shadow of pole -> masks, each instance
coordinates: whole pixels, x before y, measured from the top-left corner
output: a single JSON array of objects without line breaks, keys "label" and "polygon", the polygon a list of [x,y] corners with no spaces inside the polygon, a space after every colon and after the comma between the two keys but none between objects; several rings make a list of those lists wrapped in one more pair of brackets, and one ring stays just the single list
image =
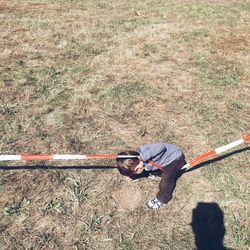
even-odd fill
[{"label": "shadow of pole", "polygon": [[193,232],[195,236],[196,250],[226,250],[223,244],[223,240],[225,235],[226,230],[224,224],[224,217],[223,213],[218,204],[213,202],[211,203],[199,202],[196,208],[193,209],[192,214],[192,222],[191,224]]}]

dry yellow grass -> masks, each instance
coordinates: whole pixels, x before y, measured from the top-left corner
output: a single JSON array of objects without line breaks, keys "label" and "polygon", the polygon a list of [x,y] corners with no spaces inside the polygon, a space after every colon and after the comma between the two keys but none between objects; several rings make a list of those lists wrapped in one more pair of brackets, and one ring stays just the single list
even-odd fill
[{"label": "dry yellow grass", "polygon": [[[249,132],[250,116],[249,93],[249,5],[245,0],[233,1],[171,1],[110,1],[22,0],[22,1],[0,1],[0,154],[39,153],[112,153],[150,142],[164,141],[180,145],[189,160],[210,149],[241,138]],[[226,231],[224,245],[236,249],[248,249],[250,236],[249,205],[249,146],[245,145],[239,150],[225,158],[183,175],[178,183],[173,200],[164,208],[158,211],[147,211],[144,203],[155,195],[158,183],[144,179],[132,184],[126,189],[140,201],[129,205],[129,209],[121,209],[125,202],[118,191],[124,184],[122,177],[113,169],[85,170],[84,166],[115,165],[112,161],[14,163],[1,162],[0,183],[0,249],[127,249],[192,249],[196,247],[195,238],[191,226],[193,210],[199,202],[216,202],[223,211]],[[63,170],[56,166],[66,166]]]}]

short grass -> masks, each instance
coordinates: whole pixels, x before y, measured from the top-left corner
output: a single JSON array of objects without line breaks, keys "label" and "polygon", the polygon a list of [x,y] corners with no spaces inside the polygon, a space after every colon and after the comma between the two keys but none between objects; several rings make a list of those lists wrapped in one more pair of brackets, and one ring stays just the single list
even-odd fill
[{"label": "short grass", "polygon": [[[114,153],[146,143],[161,141],[175,143],[183,149],[188,160],[208,150],[241,138],[249,132],[250,113],[249,98],[249,3],[243,0],[213,1],[162,1],[111,1],[22,0],[22,1],[0,1],[0,154],[38,153],[82,154],[95,153]],[[249,193],[249,145],[244,145],[237,151],[233,151],[227,157],[184,175],[178,183],[174,198],[167,207],[158,211],[145,210],[145,202],[154,196],[158,183],[141,180],[137,184],[143,192],[143,201],[138,209],[120,212],[112,198],[112,193],[125,183],[122,177],[113,169],[97,170],[95,166],[114,166],[113,161],[61,162],[1,162],[0,179],[0,249],[172,249],[193,249],[197,246],[191,226],[193,210],[199,202],[216,202],[224,213],[225,234],[224,245],[229,248],[244,250],[250,248]],[[83,169],[90,166],[95,169]]]}]

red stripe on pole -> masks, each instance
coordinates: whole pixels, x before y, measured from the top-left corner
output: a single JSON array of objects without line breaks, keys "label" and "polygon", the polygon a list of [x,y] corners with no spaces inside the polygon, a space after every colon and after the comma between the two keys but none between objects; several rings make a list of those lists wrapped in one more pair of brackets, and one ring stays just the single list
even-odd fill
[{"label": "red stripe on pole", "polygon": [[216,151],[215,150],[211,150],[211,151],[205,153],[201,155],[193,160],[192,160],[189,162],[190,166],[194,166],[204,161],[217,155]]},{"label": "red stripe on pole", "polygon": [[248,135],[242,139],[245,141],[243,142],[250,141],[250,135]]},{"label": "red stripe on pole", "polygon": [[86,158],[89,159],[116,159],[118,155],[116,154],[107,155],[103,154],[93,154],[91,155],[86,155]]},{"label": "red stripe on pole", "polygon": [[26,160],[24,161],[33,160],[52,160],[53,158],[53,156],[52,155],[44,154],[31,155],[27,154],[22,154],[21,156],[21,160]]}]

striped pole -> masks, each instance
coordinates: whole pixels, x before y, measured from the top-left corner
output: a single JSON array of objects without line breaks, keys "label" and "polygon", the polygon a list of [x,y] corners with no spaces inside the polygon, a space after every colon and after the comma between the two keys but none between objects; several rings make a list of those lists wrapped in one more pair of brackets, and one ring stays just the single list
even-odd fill
[{"label": "striped pole", "polygon": [[250,141],[250,135],[248,135],[242,139],[238,140],[223,146],[209,151],[203,154],[192,160],[183,166],[181,169],[185,169],[187,170],[202,162],[211,158],[217,156],[222,153],[230,149],[248,141]]},{"label": "striped pole", "polygon": [[56,154],[52,155],[46,154],[22,154],[20,155],[0,155],[0,161],[37,161],[56,160],[76,160],[95,159],[107,159],[126,158],[138,158],[138,156],[132,155],[123,155],[111,154],[107,155],[103,154],[80,155],[62,155]]},{"label": "striped pole", "polygon": [[[138,158],[138,156],[132,155],[128,155],[106,154],[100,154],[78,155],[61,155],[57,154],[53,155],[45,154],[23,154],[19,155],[0,155],[0,161],[36,161],[57,160],[75,160],[96,159],[106,159],[127,158]],[[182,169],[188,169],[206,160],[216,156],[224,152],[245,142],[250,141],[250,135],[248,135],[242,139],[233,142],[205,153],[192,160],[182,167]]]}]

